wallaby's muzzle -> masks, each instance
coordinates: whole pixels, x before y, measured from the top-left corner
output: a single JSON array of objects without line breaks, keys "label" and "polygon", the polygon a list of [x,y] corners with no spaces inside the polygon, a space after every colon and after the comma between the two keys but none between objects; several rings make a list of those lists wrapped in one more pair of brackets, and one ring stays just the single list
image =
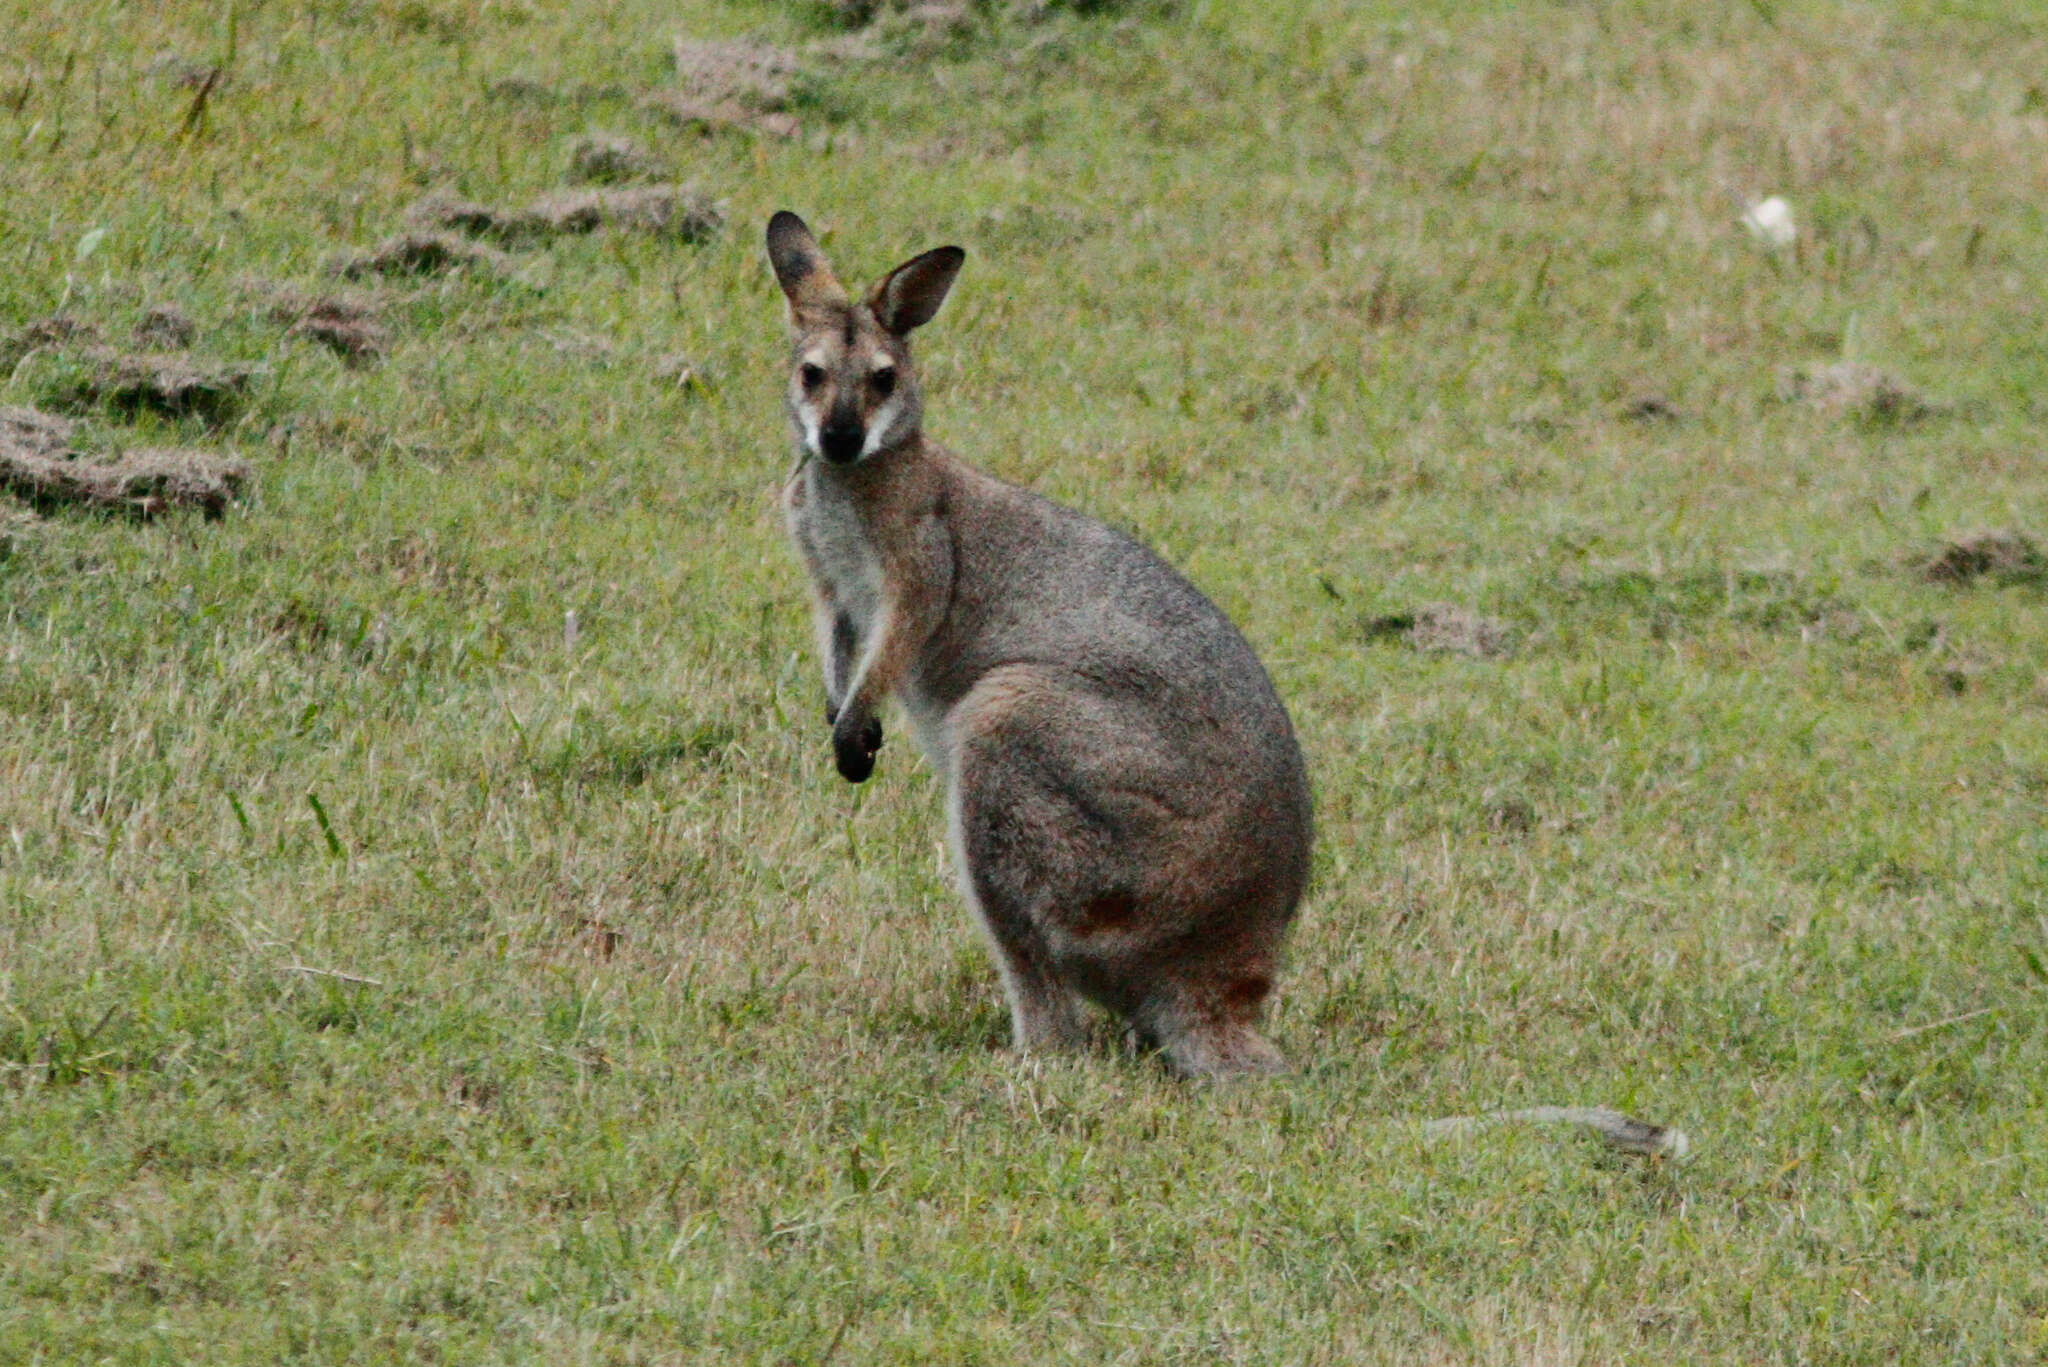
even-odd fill
[{"label": "wallaby's muzzle", "polygon": [[836,464],[848,464],[857,460],[863,449],[866,434],[860,422],[845,423],[834,421],[820,429],[819,442],[821,453],[827,461]]}]

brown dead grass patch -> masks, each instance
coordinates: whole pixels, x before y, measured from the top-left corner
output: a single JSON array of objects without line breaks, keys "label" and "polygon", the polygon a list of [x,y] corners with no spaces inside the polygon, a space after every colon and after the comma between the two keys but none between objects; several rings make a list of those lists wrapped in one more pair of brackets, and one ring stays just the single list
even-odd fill
[{"label": "brown dead grass patch", "polygon": [[1931,550],[1908,556],[1908,567],[1930,582],[1960,585],[1987,579],[2000,584],[2048,584],[2048,557],[2031,538],[2015,529],[1978,531],[1942,542]]},{"label": "brown dead grass patch", "polygon": [[287,335],[323,345],[352,365],[370,365],[383,358],[392,343],[392,331],[384,319],[390,301],[379,293],[348,291],[311,293],[289,284],[253,277],[240,281],[240,289],[260,304],[264,318],[287,329]]},{"label": "brown dead grass patch", "polygon": [[181,310],[172,305],[158,305],[149,309],[138,322],[134,334],[136,343],[146,348],[169,350],[180,350],[188,348],[198,339],[198,328],[195,322]]},{"label": "brown dead grass patch", "polygon": [[690,242],[704,242],[723,226],[723,213],[714,202],[683,184],[566,190],[550,193],[517,210],[501,210],[458,198],[431,195],[415,203],[408,212],[409,221],[423,228],[448,229],[497,239],[509,245],[547,237],[585,234],[602,229],[643,232]]},{"label": "brown dead grass patch", "polygon": [[441,274],[464,269],[481,274],[504,277],[512,274],[513,262],[504,253],[454,233],[431,231],[410,231],[391,236],[371,250],[339,254],[328,265],[329,273],[347,279],[362,279],[375,276],[394,277]]},{"label": "brown dead grass patch", "polygon": [[608,185],[659,179],[666,170],[664,162],[631,138],[608,134],[595,133],[578,138],[570,145],[568,179],[572,184]]},{"label": "brown dead grass patch", "polygon": [[77,370],[56,390],[55,402],[68,409],[101,406],[127,416],[146,411],[173,416],[192,416],[214,425],[230,419],[246,397],[255,367],[246,364],[199,359],[186,355],[163,353],[134,354],[94,345],[79,353]]},{"label": "brown dead grass patch", "polygon": [[801,123],[787,112],[754,110],[736,101],[708,99],[680,91],[664,90],[647,93],[639,102],[642,109],[664,117],[685,130],[708,134],[728,132],[758,133],[782,139],[796,138],[801,132]]},{"label": "brown dead grass patch", "polygon": [[315,301],[290,328],[289,335],[306,339],[326,347],[352,365],[369,365],[381,359],[389,350],[391,339],[389,330],[381,323],[373,310],[344,299],[328,297]]},{"label": "brown dead grass patch", "polygon": [[75,424],[64,418],[30,408],[0,408],[0,486],[40,506],[70,503],[146,518],[174,506],[195,506],[216,517],[247,482],[251,470],[245,461],[212,452],[179,448],[146,448],[129,451],[114,461],[95,461],[73,447]]},{"label": "brown dead grass patch", "polygon": [[708,40],[679,36],[674,40],[672,52],[678,88],[691,95],[715,102],[730,101],[759,110],[779,110],[787,107],[793,83],[803,70],[801,59],[794,51],[768,44],[741,40]]},{"label": "brown dead grass patch", "polygon": [[1899,378],[1877,367],[1858,362],[1844,361],[1820,366],[1788,368],[1779,375],[1778,393],[1782,400],[1806,404],[1826,414],[1880,422],[1912,421],[1934,415],[1939,409]]},{"label": "brown dead grass patch", "polygon": [[99,339],[98,329],[90,323],[61,313],[26,323],[9,333],[0,336],[0,365],[11,367],[33,352],[58,349],[69,346],[96,343]]},{"label": "brown dead grass patch", "polygon": [[1429,604],[1407,611],[1368,618],[1362,626],[1368,640],[1397,639],[1424,653],[1449,653],[1490,660],[1503,659],[1513,654],[1517,644],[1514,631],[1508,624],[1453,604]]}]

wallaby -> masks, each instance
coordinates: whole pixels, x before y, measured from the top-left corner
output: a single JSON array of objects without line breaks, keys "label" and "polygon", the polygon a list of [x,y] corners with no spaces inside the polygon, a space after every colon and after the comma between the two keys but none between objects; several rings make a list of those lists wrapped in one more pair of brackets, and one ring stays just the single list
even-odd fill
[{"label": "wallaby", "polygon": [[[923,399],[906,338],[936,315],[965,259],[960,247],[938,247],[895,268],[858,304],[843,290],[801,218],[783,210],[767,226],[767,252],[790,309],[794,346],[786,401],[800,456],[783,496],[788,527],[810,574],[836,765],[849,782],[865,782],[882,742],[879,704],[894,694],[946,789],[947,835],[964,894],[992,943],[1011,1010],[1015,1044],[1026,1050],[1073,1048],[1084,1040],[1077,997],[1107,1006],[1185,1075],[1279,1071],[1284,1060],[1257,1027],[1308,872],[1312,819],[1304,763],[1287,714],[1251,648],[1224,615],[1184,578],[1128,535],[964,464],[922,435]],[[1575,1123],[1631,1154],[1682,1158],[1689,1137],[1603,1107],[1546,1106],[1429,1121],[1423,1133],[1439,1140],[1495,1123]]]},{"label": "wallaby", "polygon": [[1279,1071],[1284,1059],[1257,1028],[1309,870],[1312,816],[1304,762],[1287,713],[1252,649],[1220,609],[1134,538],[961,462],[924,435],[922,395],[907,338],[936,315],[965,259],[960,247],[942,247],[907,260],[857,303],[841,286],[802,219],[783,210],[767,225],[767,253],[789,306],[794,341],[786,402],[801,454],[783,496],[788,528],[809,571],[837,771],[856,784],[870,777],[882,738],[879,705],[893,694],[944,786],[948,838],[963,893],[993,945],[1020,1050],[1068,1050],[1084,1041],[1078,998],[1109,1008],[1184,1075]]}]

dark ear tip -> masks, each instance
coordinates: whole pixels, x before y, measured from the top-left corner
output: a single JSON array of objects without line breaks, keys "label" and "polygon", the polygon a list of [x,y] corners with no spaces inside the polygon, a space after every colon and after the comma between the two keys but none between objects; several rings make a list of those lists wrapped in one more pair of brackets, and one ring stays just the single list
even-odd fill
[{"label": "dark ear tip", "polygon": [[769,220],[766,231],[770,241],[794,231],[799,232],[808,232],[807,226],[799,215],[786,209],[782,209],[775,212]]}]

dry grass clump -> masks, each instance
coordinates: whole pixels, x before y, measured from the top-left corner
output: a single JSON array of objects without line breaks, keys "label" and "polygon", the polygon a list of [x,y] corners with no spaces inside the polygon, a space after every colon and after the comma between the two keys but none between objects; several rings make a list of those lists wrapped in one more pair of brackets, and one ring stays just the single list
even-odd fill
[{"label": "dry grass clump", "polygon": [[671,236],[687,242],[707,241],[723,224],[723,214],[715,203],[687,186],[665,185],[623,188],[571,190],[552,193],[534,201],[508,224],[507,230],[513,237],[581,234],[607,228]]},{"label": "dry grass clump", "polygon": [[32,353],[94,343],[100,339],[98,329],[90,323],[61,313],[34,320],[0,336],[0,367],[12,368]]},{"label": "dry grass clump", "polygon": [[509,276],[514,268],[510,256],[451,232],[409,231],[390,236],[373,249],[336,255],[328,265],[329,273],[347,279],[433,275],[464,269],[491,276]]},{"label": "dry grass clump", "polygon": [[589,134],[575,140],[570,146],[568,178],[572,184],[614,184],[659,178],[666,170],[664,161],[630,138],[606,134]]},{"label": "dry grass clump", "polygon": [[211,452],[178,448],[143,448],[130,451],[113,461],[98,461],[81,454],[71,445],[75,427],[69,420],[33,409],[0,408],[0,486],[38,505],[70,503],[147,518],[173,506],[192,506],[217,516],[244,485],[251,472],[245,461]]},{"label": "dry grass clump", "polygon": [[391,339],[389,330],[380,321],[374,310],[357,302],[335,297],[323,297],[313,303],[291,327],[290,334],[325,346],[353,365],[367,365],[381,359],[389,349]]},{"label": "dry grass clump", "polygon": [[708,134],[732,131],[758,133],[782,139],[794,138],[801,133],[801,123],[787,112],[757,110],[733,100],[709,100],[681,91],[661,90],[647,93],[640,101],[640,108],[661,116],[683,129]]},{"label": "dry grass clump", "polygon": [[496,239],[510,245],[556,236],[586,234],[602,228],[650,233],[694,243],[710,239],[725,221],[718,205],[691,187],[680,184],[567,190],[549,193],[518,210],[502,210],[461,199],[433,194],[415,203],[407,213],[411,222],[425,228],[443,228]]},{"label": "dry grass clump", "polygon": [[1933,415],[1938,409],[1917,391],[1889,372],[1861,362],[1843,361],[1821,366],[1789,368],[1780,374],[1778,392],[1782,400],[1807,404],[1830,416],[1846,416],[1873,422],[1911,421]]},{"label": "dry grass clump", "polygon": [[1942,542],[1931,550],[1908,557],[1909,567],[1931,582],[1961,585],[1987,579],[2000,584],[2048,584],[2048,558],[2031,538],[2014,529],[1979,531]]},{"label": "dry grass clump", "polygon": [[80,368],[57,389],[56,400],[61,406],[76,408],[102,406],[125,415],[154,411],[168,416],[193,416],[214,425],[231,418],[246,397],[256,367],[247,364],[196,359],[189,356],[157,353],[137,354],[93,346],[80,354]]},{"label": "dry grass clump", "polygon": [[793,50],[759,42],[697,39],[682,34],[673,41],[672,52],[677,86],[687,94],[714,102],[731,101],[760,110],[777,110],[787,107],[793,82],[803,72],[802,58]]},{"label": "dry grass clump", "polygon": [[32,354],[51,353],[60,367],[51,392],[51,402],[65,408],[103,407],[125,415],[152,412],[174,417],[194,416],[213,424],[230,418],[245,399],[255,366],[177,355],[197,337],[197,327],[181,310],[161,305],[146,313],[135,331],[140,344],[156,349],[137,354],[101,344],[99,329],[89,322],[59,314],[28,323],[0,338],[0,367],[15,367]]},{"label": "dry grass clump", "polygon": [[758,132],[781,138],[795,137],[801,130],[798,120],[787,111],[795,83],[804,71],[803,57],[794,50],[760,42],[698,39],[679,35],[672,45],[675,87],[647,92],[640,102],[642,109],[662,116],[684,128],[707,133],[730,131]]},{"label": "dry grass clump", "polygon": [[1452,604],[1425,604],[1413,610],[1372,617],[1362,626],[1368,640],[1399,638],[1415,649],[1427,653],[1448,653],[1489,660],[1503,659],[1513,654],[1517,644],[1515,633],[1507,623]]},{"label": "dry grass clump", "polygon": [[177,350],[188,348],[198,339],[198,325],[184,312],[172,305],[157,305],[148,310],[137,324],[134,335],[137,344],[147,348]]}]

